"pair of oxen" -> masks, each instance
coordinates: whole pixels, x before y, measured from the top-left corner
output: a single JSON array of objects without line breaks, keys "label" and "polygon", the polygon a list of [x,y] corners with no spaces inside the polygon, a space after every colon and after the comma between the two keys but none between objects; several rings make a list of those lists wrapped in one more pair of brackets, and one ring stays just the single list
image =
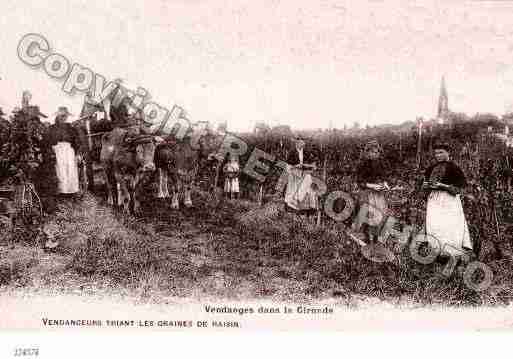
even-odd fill
[{"label": "pair of oxen", "polygon": [[107,190],[107,201],[109,205],[118,206],[126,213],[141,214],[141,199],[153,197],[150,184],[154,183],[158,184],[158,191],[157,198],[171,198],[171,208],[179,209],[181,201],[185,207],[193,207],[191,191],[201,166],[216,158],[212,154],[215,150],[213,136],[200,131],[191,131],[181,140],[177,140],[172,136],[161,136],[153,134],[146,134],[138,123],[125,126],[116,127],[101,136],[101,146],[99,158]]},{"label": "pair of oxen", "polygon": [[[172,136],[164,136],[157,134],[148,134],[142,124],[144,116],[140,110],[130,114],[125,97],[118,106],[113,105],[113,95],[104,99],[102,103],[96,103],[86,96],[82,110],[81,118],[93,118],[96,113],[103,112],[109,128],[112,124],[117,123],[112,130],[102,135],[99,160],[102,166],[107,190],[107,200],[109,205],[116,205],[122,208],[124,212],[130,213],[132,206],[134,214],[141,213],[141,198],[151,198],[152,193],[144,193],[150,188],[149,183],[157,178],[158,188],[158,198],[172,198],[171,203],[172,208],[179,209],[181,197],[185,207],[192,207],[191,190],[200,166],[214,149],[216,141],[209,132],[189,130],[185,138],[178,141]],[[171,183],[171,195],[169,189],[169,183]]]},{"label": "pair of oxen", "polygon": [[131,128],[124,128],[118,127],[102,136],[100,157],[108,193],[108,204],[120,206],[128,214],[133,204],[133,213],[139,213],[141,209],[140,203],[142,198],[149,198],[153,195],[147,192],[149,182],[158,176],[158,198],[170,198],[168,183],[171,182],[172,196],[171,208],[179,209],[180,197],[181,192],[183,196],[183,204],[187,207],[192,207],[191,189],[199,167],[199,151],[193,148],[188,138],[181,141],[175,141],[171,138],[166,139],[152,135],[138,133]]}]

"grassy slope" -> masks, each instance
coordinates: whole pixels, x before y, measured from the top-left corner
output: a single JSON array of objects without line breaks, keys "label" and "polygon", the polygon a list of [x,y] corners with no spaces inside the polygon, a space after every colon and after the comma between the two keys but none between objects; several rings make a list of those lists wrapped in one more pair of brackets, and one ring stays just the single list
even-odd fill
[{"label": "grassy slope", "polygon": [[[113,293],[134,297],[143,302],[163,302],[178,297],[198,299],[211,298],[234,300],[248,300],[259,299],[302,302],[336,297],[339,302],[350,305],[360,302],[362,298],[376,298],[392,303],[468,305],[506,304],[511,300],[513,291],[512,264],[505,261],[488,263],[495,272],[494,288],[482,293],[476,293],[464,286],[460,277],[445,278],[438,273],[440,268],[435,265],[424,266],[415,263],[403,253],[395,264],[379,264],[368,261],[360,253],[358,247],[341,232],[327,226],[317,228],[303,219],[286,213],[271,206],[256,208],[254,204],[243,201],[215,202],[207,194],[196,193],[196,209],[173,211],[165,201],[153,200],[144,204],[146,213],[143,218],[125,216],[108,208],[96,197],[88,195],[79,203],[63,203],[45,228],[47,233],[54,232],[62,244],[57,253],[46,253],[33,243],[19,242],[13,247],[0,247],[0,285],[5,292],[22,287],[31,291],[71,293]],[[43,241],[43,235],[36,240]]]}]

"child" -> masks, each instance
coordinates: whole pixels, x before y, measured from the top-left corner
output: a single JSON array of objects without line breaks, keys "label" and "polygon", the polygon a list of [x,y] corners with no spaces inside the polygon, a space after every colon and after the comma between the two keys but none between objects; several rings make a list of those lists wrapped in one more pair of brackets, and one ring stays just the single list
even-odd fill
[{"label": "child", "polygon": [[239,190],[239,178],[238,178],[240,170],[238,160],[236,155],[230,154],[229,160],[224,167],[223,170],[225,174],[225,180],[224,191],[226,196],[231,199],[234,198],[238,198]]}]

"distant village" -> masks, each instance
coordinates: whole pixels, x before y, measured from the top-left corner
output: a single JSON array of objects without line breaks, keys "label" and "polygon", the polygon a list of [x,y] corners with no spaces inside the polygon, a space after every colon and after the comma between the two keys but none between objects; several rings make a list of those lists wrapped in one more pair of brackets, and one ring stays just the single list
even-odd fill
[{"label": "distant village", "polygon": [[406,121],[400,124],[383,124],[379,125],[362,127],[356,120],[351,127],[346,125],[341,129],[330,126],[329,128],[310,130],[295,130],[287,125],[281,125],[271,126],[264,122],[257,123],[254,128],[253,134],[268,135],[272,134],[274,135],[287,137],[299,134],[307,138],[315,138],[322,134],[334,134],[353,137],[368,136],[370,137],[385,133],[401,134],[405,134],[417,131],[428,131],[435,128],[444,129],[450,129],[462,124],[472,122],[478,127],[480,132],[490,134],[502,141],[509,147],[513,147],[513,137],[509,131],[513,126],[513,112],[507,113],[500,117],[491,113],[480,113],[470,116],[464,113],[452,112],[449,108],[449,98],[444,76],[442,77],[441,86],[438,102],[437,114],[435,118],[427,119],[419,117],[415,120]]}]

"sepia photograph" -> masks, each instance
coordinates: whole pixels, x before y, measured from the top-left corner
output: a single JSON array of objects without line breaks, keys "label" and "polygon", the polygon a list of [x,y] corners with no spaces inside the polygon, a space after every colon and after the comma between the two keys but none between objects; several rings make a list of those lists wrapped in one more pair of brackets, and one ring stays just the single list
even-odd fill
[{"label": "sepia photograph", "polygon": [[[4,0],[0,16],[2,52],[0,78],[0,331],[29,330],[86,333],[96,332],[135,333],[167,332],[340,331],[509,330],[513,325],[513,17],[513,1],[404,2],[400,1],[231,1],[195,0],[23,2]],[[39,356],[39,346],[11,347],[9,356]]]}]

